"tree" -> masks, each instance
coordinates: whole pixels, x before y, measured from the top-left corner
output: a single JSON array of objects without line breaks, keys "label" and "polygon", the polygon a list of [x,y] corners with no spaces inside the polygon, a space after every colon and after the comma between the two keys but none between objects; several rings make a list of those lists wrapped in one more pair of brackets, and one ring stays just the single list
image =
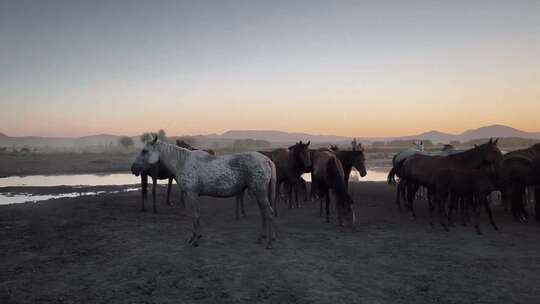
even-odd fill
[{"label": "tree", "polygon": [[134,144],[133,140],[130,137],[124,136],[119,139],[119,144],[125,148],[126,149],[127,149]]},{"label": "tree", "polygon": [[157,134],[158,139],[162,141],[168,141],[165,130],[161,129],[160,129]]}]

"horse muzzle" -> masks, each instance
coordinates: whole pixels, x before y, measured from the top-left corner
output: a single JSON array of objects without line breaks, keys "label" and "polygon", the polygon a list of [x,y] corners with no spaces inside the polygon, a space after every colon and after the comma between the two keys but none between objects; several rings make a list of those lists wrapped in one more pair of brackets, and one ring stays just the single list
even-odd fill
[{"label": "horse muzzle", "polygon": [[141,166],[137,165],[138,164],[133,164],[131,167],[131,171],[135,176],[139,176],[141,171],[142,171],[142,170]]},{"label": "horse muzzle", "polygon": [[361,177],[365,177],[367,174],[367,172],[364,168],[363,170],[359,172]]}]

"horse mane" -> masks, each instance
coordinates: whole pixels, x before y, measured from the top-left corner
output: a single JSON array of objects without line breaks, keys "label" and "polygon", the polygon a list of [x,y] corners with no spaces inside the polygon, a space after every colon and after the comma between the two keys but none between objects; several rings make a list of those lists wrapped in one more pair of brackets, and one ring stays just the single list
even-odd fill
[{"label": "horse mane", "polygon": [[479,145],[467,150],[446,156],[449,159],[453,159],[466,160],[471,159],[471,157],[482,152],[483,152],[493,145],[493,143],[489,142]]},{"label": "horse mane", "polygon": [[187,154],[186,152],[191,152],[189,149],[158,140],[153,145],[157,147],[159,152],[165,154],[169,154],[175,155],[177,159],[185,159],[185,158]]}]

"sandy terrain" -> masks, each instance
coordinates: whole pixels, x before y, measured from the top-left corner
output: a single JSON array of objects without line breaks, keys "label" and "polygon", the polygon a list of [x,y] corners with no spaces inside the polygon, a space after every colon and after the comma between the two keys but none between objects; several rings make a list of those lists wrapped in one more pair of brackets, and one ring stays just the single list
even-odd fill
[{"label": "sandy terrain", "polygon": [[284,210],[276,221],[278,238],[272,251],[255,242],[260,226],[258,211],[250,200],[247,205],[248,219],[234,220],[234,199],[201,198],[203,235],[200,248],[192,248],[186,244],[192,224],[180,206],[169,207],[164,204],[164,190],[160,191],[159,214],[138,212],[139,193],[135,192],[54,200],[47,202],[0,206],[0,303],[326,303],[540,303],[540,229],[534,223],[516,224],[497,207],[494,214],[502,231],[495,232],[483,221],[484,236],[477,236],[471,227],[456,227],[449,234],[437,228],[433,232],[428,226],[424,202],[419,203],[419,219],[413,223],[408,215],[399,212],[393,202],[393,188],[382,183],[368,182],[354,185],[352,189],[358,205],[358,231],[353,232],[325,223],[318,215],[318,205],[305,203],[301,209]]}]

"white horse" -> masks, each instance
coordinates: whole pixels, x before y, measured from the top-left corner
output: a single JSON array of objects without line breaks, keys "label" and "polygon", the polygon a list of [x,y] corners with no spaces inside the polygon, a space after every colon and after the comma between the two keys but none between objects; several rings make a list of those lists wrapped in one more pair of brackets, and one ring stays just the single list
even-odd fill
[{"label": "white horse", "polygon": [[257,152],[250,152],[221,156],[215,156],[203,151],[191,151],[174,145],[159,141],[155,137],[154,140],[146,144],[132,165],[133,170],[143,171],[159,162],[165,166],[173,175],[180,189],[180,193],[185,193],[186,202],[192,207],[194,233],[188,242],[194,246],[198,246],[198,242],[201,237],[199,206],[197,200],[198,196],[227,197],[237,196],[247,189],[250,194],[255,197],[260,208],[263,230],[258,239],[259,243],[267,237],[267,248],[272,248],[273,230],[273,211],[271,205],[275,201],[276,171],[274,163],[267,157]]}]

